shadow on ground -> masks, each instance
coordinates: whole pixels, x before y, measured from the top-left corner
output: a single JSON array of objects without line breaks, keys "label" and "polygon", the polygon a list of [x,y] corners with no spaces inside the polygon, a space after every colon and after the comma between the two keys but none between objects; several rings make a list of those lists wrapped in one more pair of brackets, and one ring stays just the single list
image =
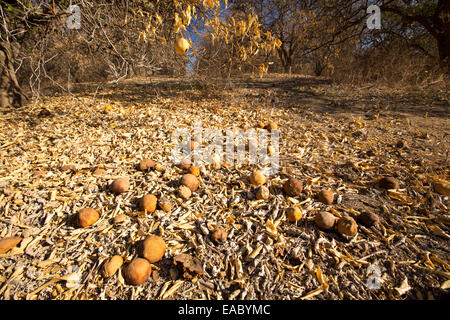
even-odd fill
[{"label": "shadow on ground", "polygon": [[369,90],[371,86],[354,89],[339,89],[329,79],[305,76],[293,76],[269,77],[261,79],[238,78],[231,81],[223,80],[204,81],[193,79],[169,78],[134,79],[125,81],[119,84],[76,84],[71,91],[79,97],[89,97],[129,104],[138,103],[142,104],[153,103],[160,98],[171,98],[180,97],[191,102],[198,102],[210,99],[223,99],[225,108],[231,97],[234,102],[244,101],[256,106],[261,105],[279,108],[295,108],[300,112],[309,111],[321,114],[327,113],[332,114],[350,113],[357,114],[395,112],[399,117],[411,115],[422,117],[431,117],[450,118],[450,107],[448,93],[441,94],[420,92],[408,93],[390,90]]}]

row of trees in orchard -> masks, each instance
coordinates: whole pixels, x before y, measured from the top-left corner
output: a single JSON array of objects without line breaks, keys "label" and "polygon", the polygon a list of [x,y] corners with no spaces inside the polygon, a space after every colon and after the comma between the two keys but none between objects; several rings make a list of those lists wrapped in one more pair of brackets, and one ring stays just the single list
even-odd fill
[{"label": "row of trees in orchard", "polygon": [[[195,55],[199,48],[193,47],[188,56],[177,54],[174,49],[175,40],[184,36],[190,41],[203,35],[206,25],[221,24],[223,12],[227,9],[227,3],[219,0],[81,0],[77,1],[57,0],[24,0],[22,1],[2,1],[0,7],[3,22],[0,29],[0,69],[1,81],[0,88],[1,106],[21,106],[30,95],[37,96],[49,85],[63,89],[70,89],[71,83],[88,81],[103,82],[117,82],[130,77],[158,74],[173,76],[185,76],[190,56]],[[268,32],[262,33],[257,22],[258,18],[253,14],[248,25],[248,20],[236,21],[235,25],[222,24],[217,30],[209,31],[207,37],[220,38],[223,32],[234,33],[236,25],[241,28],[234,39],[238,49],[253,52],[257,47],[267,51],[274,50],[277,46],[279,41]],[[79,7],[79,28],[70,28],[68,22],[77,18],[71,5]]]},{"label": "row of trees in orchard", "polygon": [[[390,65],[398,66],[403,61],[416,61],[419,67],[448,72],[450,56],[450,1],[446,0],[200,0],[29,0],[12,1],[0,1],[0,106],[20,106],[31,96],[39,96],[47,84],[68,89],[72,83],[88,81],[103,82],[116,82],[129,77],[163,74],[173,76],[185,76],[188,68],[192,74],[207,77],[220,75],[225,77],[245,73],[262,76],[268,72],[307,72],[317,75],[337,76],[349,73],[347,69],[358,70],[368,80],[390,70]],[[369,30],[366,24],[368,17],[367,8],[375,3],[381,10],[381,28]],[[173,49],[174,42],[182,36],[190,42],[190,49],[186,55],[177,54]],[[68,28],[68,19],[77,19],[73,5],[79,7],[79,27]],[[379,69],[371,73],[376,62]]]},{"label": "row of trees in orchard", "polygon": [[[241,14],[256,14],[262,30],[270,32],[282,43],[271,56],[261,57],[265,62],[271,60],[279,71],[289,73],[294,70],[299,71],[307,64],[317,76],[325,72],[332,74],[337,66],[349,63],[342,61],[350,55],[377,55],[381,51],[394,53],[394,48],[403,48],[404,58],[409,55],[427,57],[430,64],[438,65],[448,71],[450,56],[450,1],[439,0],[328,0],[230,0],[230,6],[234,16]],[[369,29],[366,22],[372,14],[366,10],[372,5],[377,5],[381,14],[381,29]]]}]

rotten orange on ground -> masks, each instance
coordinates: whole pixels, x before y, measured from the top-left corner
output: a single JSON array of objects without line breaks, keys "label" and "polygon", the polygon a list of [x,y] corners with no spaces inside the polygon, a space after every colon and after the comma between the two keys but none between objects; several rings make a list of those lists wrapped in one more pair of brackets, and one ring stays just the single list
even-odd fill
[{"label": "rotten orange on ground", "polygon": [[124,177],[125,178],[119,178],[115,180],[112,184],[111,189],[115,194],[120,194],[124,192],[128,191],[129,187],[130,187],[130,183],[128,178]]},{"label": "rotten orange on ground", "polygon": [[263,185],[266,181],[267,180],[264,174],[263,174],[261,170],[257,170],[253,171],[249,178],[251,184],[255,186],[259,186]]},{"label": "rotten orange on ground", "polygon": [[99,219],[99,215],[97,211],[95,209],[91,208],[84,208],[80,210],[79,210],[77,214],[75,219],[76,223],[77,226],[82,228],[87,227],[93,224]]},{"label": "rotten orange on ground", "polygon": [[196,176],[195,176],[192,174],[184,174],[180,180],[180,184],[185,186],[189,188],[192,192],[194,192],[198,189],[199,185],[199,181]]},{"label": "rotten orange on ground", "polygon": [[124,267],[123,271],[123,275],[127,283],[133,285],[139,285],[145,282],[149,277],[151,273],[152,268],[150,263],[147,259],[141,258],[136,258],[126,266]]},{"label": "rotten orange on ground", "polygon": [[144,171],[151,169],[155,167],[155,162],[153,160],[149,159],[142,159],[144,160],[140,161],[139,166],[138,164],[139,170]]},{"label": "rotten orange on ground", "polygon": [[264,186],[260,186],[257,190],[256,193],[256,198],[259,200],[267,200],[270,196],[270,192],[268,188]]},{"label": "rotten orange on ground", "polygon": [[333,229],[336,223],[337,219],[334,215],[328,212],[322,211],[315,215],[314,221],[317,227],[322,230],[325,231],[329,231]]},{"label": "rotten orange on ground", "polygon": [[115,255],[107,260],[104,264],[102,268],[102,275],[106,278],[113,276],[122,265],[123,263],[123,259],[120,255]]},{"label": "rotten orange on ground", "polygon": [[286,210],[286,213],[288,221],[293,223],[298,221],[302,219],[303,214],[300,208],[296,207],[291,207]]},{"label": "rotten orange on ground", "polygon": [[161,260],[164,255],[166,249],[166,245],[165,242],[162,237],[158,236],[148,236],[143,242],[141,248],[141,256],[148,260],[150,263],[154,263],[160,260]]},{"label": "rotten orange on ground", "polygon": [[345,216],[338,219],[337,224],[337,229],[340,234],[352,237],[357,233],[358,229],[358,227],[356,221],[352,218],[348,216]]},{"label": "rotten orange on ground", "polygon": [[334,195],[332,191],[330,190],[322,190],[318,193],[317,197],[319,201],[327,205],[331,205],[333,203],[334,199]]},{"label": "rotten orange on ground", "polygon": [[148,195],[144,195],[139,201],[139,206],[140,210],[149,212],[150,213],[154,212],[156,210],[157,202],[157,197],[151,194],[146,194]]},{"label": "rotten orange on ground", "polygon": [[303,190],[303,186],[301,182],[298,179],[291,177],[284,183],[283,187],[284,191],[290,196],[299,196]]}]

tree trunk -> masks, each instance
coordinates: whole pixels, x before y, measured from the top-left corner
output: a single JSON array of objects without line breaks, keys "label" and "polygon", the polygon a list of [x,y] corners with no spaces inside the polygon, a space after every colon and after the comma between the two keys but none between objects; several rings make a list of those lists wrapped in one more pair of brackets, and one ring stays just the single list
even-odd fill
[{"label": "tree trunk", "polygon": [[10,44],[4,41],[0,43],[0,107],[20,107],[24,104],[27,99],[25,95],[23,94],[16,77],[13,64],[13,56]]},{"label": "tree trunk", "polygon": [[324,66],[319,59],[319,58],[315,61],[314,66],[314,72],[316,76],[321,76],[323,71],[325,67]]},{"label": "tree trunk", "polygon": [[292,68],[292,54],[285,49],[285,48],[282,47],[277,49],[280,60],[281,63],[284,69],[285,73],[291,74]]},{"label": "tree trunk", "polygon": [[285,73],[290,74],[292,73],[292,67],[291,63],[286,63],[288,64],[284,65],[284,69]]},{"label": "tree trunk", "polygon": [[447,1],[440,0],[438,4],[437,14],[435,14],[433,23],[437,28],[436,37],[438,48],[439,54],[439,58],[442,66],[447,69],[445,71],[450,72],[450,1],[446,0]]},{"label": "tree trunk", "polygon": [[450,72],[450,0],[439,0],[435,9],[434,15],[430,17],[420,14],[411,15],[407,10],[403,10],[399,7],[389,7],[391,6],[382,7],[382,10],[396,14],[410,22],[416,22],[420,24],[427,30],[437,43],[439,55],[439,64],[443,67],[446,72]]},{"label": "tree trunk", "polygon": [[450,39],[444,35],[437,38],[439,54],[439,58],[442,66],[446,68],[448,72],[450,68]]}]

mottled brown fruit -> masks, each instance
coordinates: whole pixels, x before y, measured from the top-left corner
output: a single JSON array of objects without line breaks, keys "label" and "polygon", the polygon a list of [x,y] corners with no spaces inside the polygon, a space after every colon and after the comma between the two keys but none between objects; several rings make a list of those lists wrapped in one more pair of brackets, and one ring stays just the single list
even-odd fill
[{"label": "mottled brown fruit", "polygon": [[116,194],[120,194],[124,192],[128,191],[129,187],[130,187],[130,183],[128,178],[117,178],[113,183],[111,187],[111,190]]},{"label": "mottled brown fruit", "polygon": [[398,189],[399,187],[399,181],[396,179],[392,177],[384,177],[379,181],[379,185],[381,188],[388,189]]},{"label": "mottled brown fruit", "polygon": [[267,180],[263,173],[259,170],[254,170],[256,171],[253,171],[249,178],[251,184],[255,186],[259,186],[263,185],[266,181]]},{"label": "mottled brown fruit", "polygon": [[184,174],[180,180],[180,184],[185,186],[189,188],[192,192],[194,192],[198,189],[199,185],[199,181],[196,176],[195,176],[192,174]]},{"label": "mottled brown fruit", "polygon": [[157,199],[154,195],[150,194],[146,195],[145,195],[140,199],[139,203],[139,207],[141,211],[154,212],[156,209],[157,203]]},{"label": "mottled brown fruit", "polygon": [[104,264],[102,268],[102,273],[103,277],[108,278],[114,275],[119,269],[122,265],[123,263],[123,259],[120,255],[115,255],[107,260]]},{"label": "mottled brown fruit", "polygon": [[173,206],[173,202],[166,198],[161,198],[158,203],[160,208],[165,212],[170,212]]},{"label": "mottled brown fruit", "polygon": [[126,222],[128,220],[128,216],[124,214],[121,214],[117,215],[114,219],[114,225],[116,225]]},{"label": "mottled brown fruit", "polygon": [[182,199],[186,200],[190,198],[192,194],[192,191],[187,187],[183,185],[182,185],[177,188],[177,193]]},{"label": "mottled brown fruit", "polygon": [[181,161],[178,165],[179,168],[185,170],[189,169],[190,168],[192,164],[190,160],[189,159],[185,159]]},{"label": "mottled brown fruit", "polygon": [[155,162],[153,160],[149,159],[143,159],[139,164],[138,166],[140,171],[146,171],[155,167]]},{"label": "mottled brown fruit", "polygon": [[300,196],[301,192],[303,191],[303,187],[302,182],[295,178],[291,177],[284,183],[283,187],[284,191],[290,196]]},{"label": "mottled brown fruit", "polygon": [[215,231],[214,232],[211,237],[212,241],[217,244],[226,242],[227,238],[227,232],[223,229],[220,228]]},{"label": "mottled brown fruit", "polygon": [[0,240],[0,254],[6,253],[7,252],[11,249],[15,247],[21,242],[22,238],[20,237],[8,237]]},{"label": "mottled brown fruit", "polygon": [[127,283],[133,285],[139,285],[145,282],[149,277],[151,273],[151,266],[149,261],[143,258],[135,258],[132,262],[125,267],[123,271],[123,275]]},{"label": "mottled brown fruit", "polygon": [[339,218],[339,219],[337,223],[337,229],[340,234],[352,237],[357,233],[358,227],[356,222],[353,218],[346,216]]},{"label": "mottled brown fruit", "polygon": [[278,124],[274,122],[270,122],[266,125],[265,129],[269,131],[270,133],[273,130],[277,130],[278,128]]},{"label": "mottled brown fruit", "polygon": [[156,163],[155,166],[155,170],[159,172],[163,172],[165,169],[165,168],[162,164],[158,163]]},{"label": "mottled brown fruit", "polygon": [[69,165],[65,165],[61,167],[61,171],[75,171],[76,169],[75,165],[71,164],[67,164]]},{"label": "mottled brown fruit", "polygon": [[334,215],[328,212],[323,211],[316,214],[314,219],[316,226],[320,229],[325,231],[329,231],[333,229],[337,219]]},{"label": "mottled brown fruit", "polygon": [[52,115],[52,113],[48,110],[44,108],[42,108],[40,112],[38,114],[39,117],[48,117]]},{"label": "mottled brown fruit", "polygon": [[363,211],[358,217],[358,221],[362,224],[367,227],[371,227],[379,224],[379,221],[380,219],[378,215],[371,211]]},{"label": "mottled brown fruit", "polygon": [[256,194],[256,198],[259,200],[267,200],[269,197],[270,196],[270,192],[268,188],[264,186],[261,186],[257,189]]},{"label": "mottled brown fruit", "polygon": [[82,228],[87,227],[93,224],[99,219],[99,215],[97,211],[95,209],[91,208],[84,208],[80,210],[79,210],[76,216],[76,224],[77,226]]},{"label": "mottled brown fruit", "polygon": [[197,166],[191,166],[188,170],[190,174],[191,174],[197,177],[200,175],[200,168]]},{"label": "mottled brown fruit", "polygon": [[294,223],[302,219],[303,214],[300,208],[296,207],[289,207],[286,212],[287,218],[289,222]]},{"label": "mottled brown fruit", "polygon": [[319,201],[327,205],[331,205],[333,203],[334,199],[334,195],[332,191],[330,190],[323,190],[319,192],[318,196],[317,196]]},{"label": "mottled brown fruit", "polygon": [[154,263],[160,261],[164,255],[166,249],[166,245],[165,242],[162,237],[158,236],[148,236],[143,242],[141,248],[141,256],[146,259],[151,263]]},{"label": "mottled brown fruit", "polygon": [[95,176],[99,176],[105,173],[105,170],[101,168],[98,168],[94,170],[93,175]]},{"label": "mottled brown fruit", "polygon": [[204,274],[204,271],[199,260],[187,254],[183,253],[173,258],[174,265],[176,266],[183,277],[184,278],[188,279],[192,279],[196,277]]}]

